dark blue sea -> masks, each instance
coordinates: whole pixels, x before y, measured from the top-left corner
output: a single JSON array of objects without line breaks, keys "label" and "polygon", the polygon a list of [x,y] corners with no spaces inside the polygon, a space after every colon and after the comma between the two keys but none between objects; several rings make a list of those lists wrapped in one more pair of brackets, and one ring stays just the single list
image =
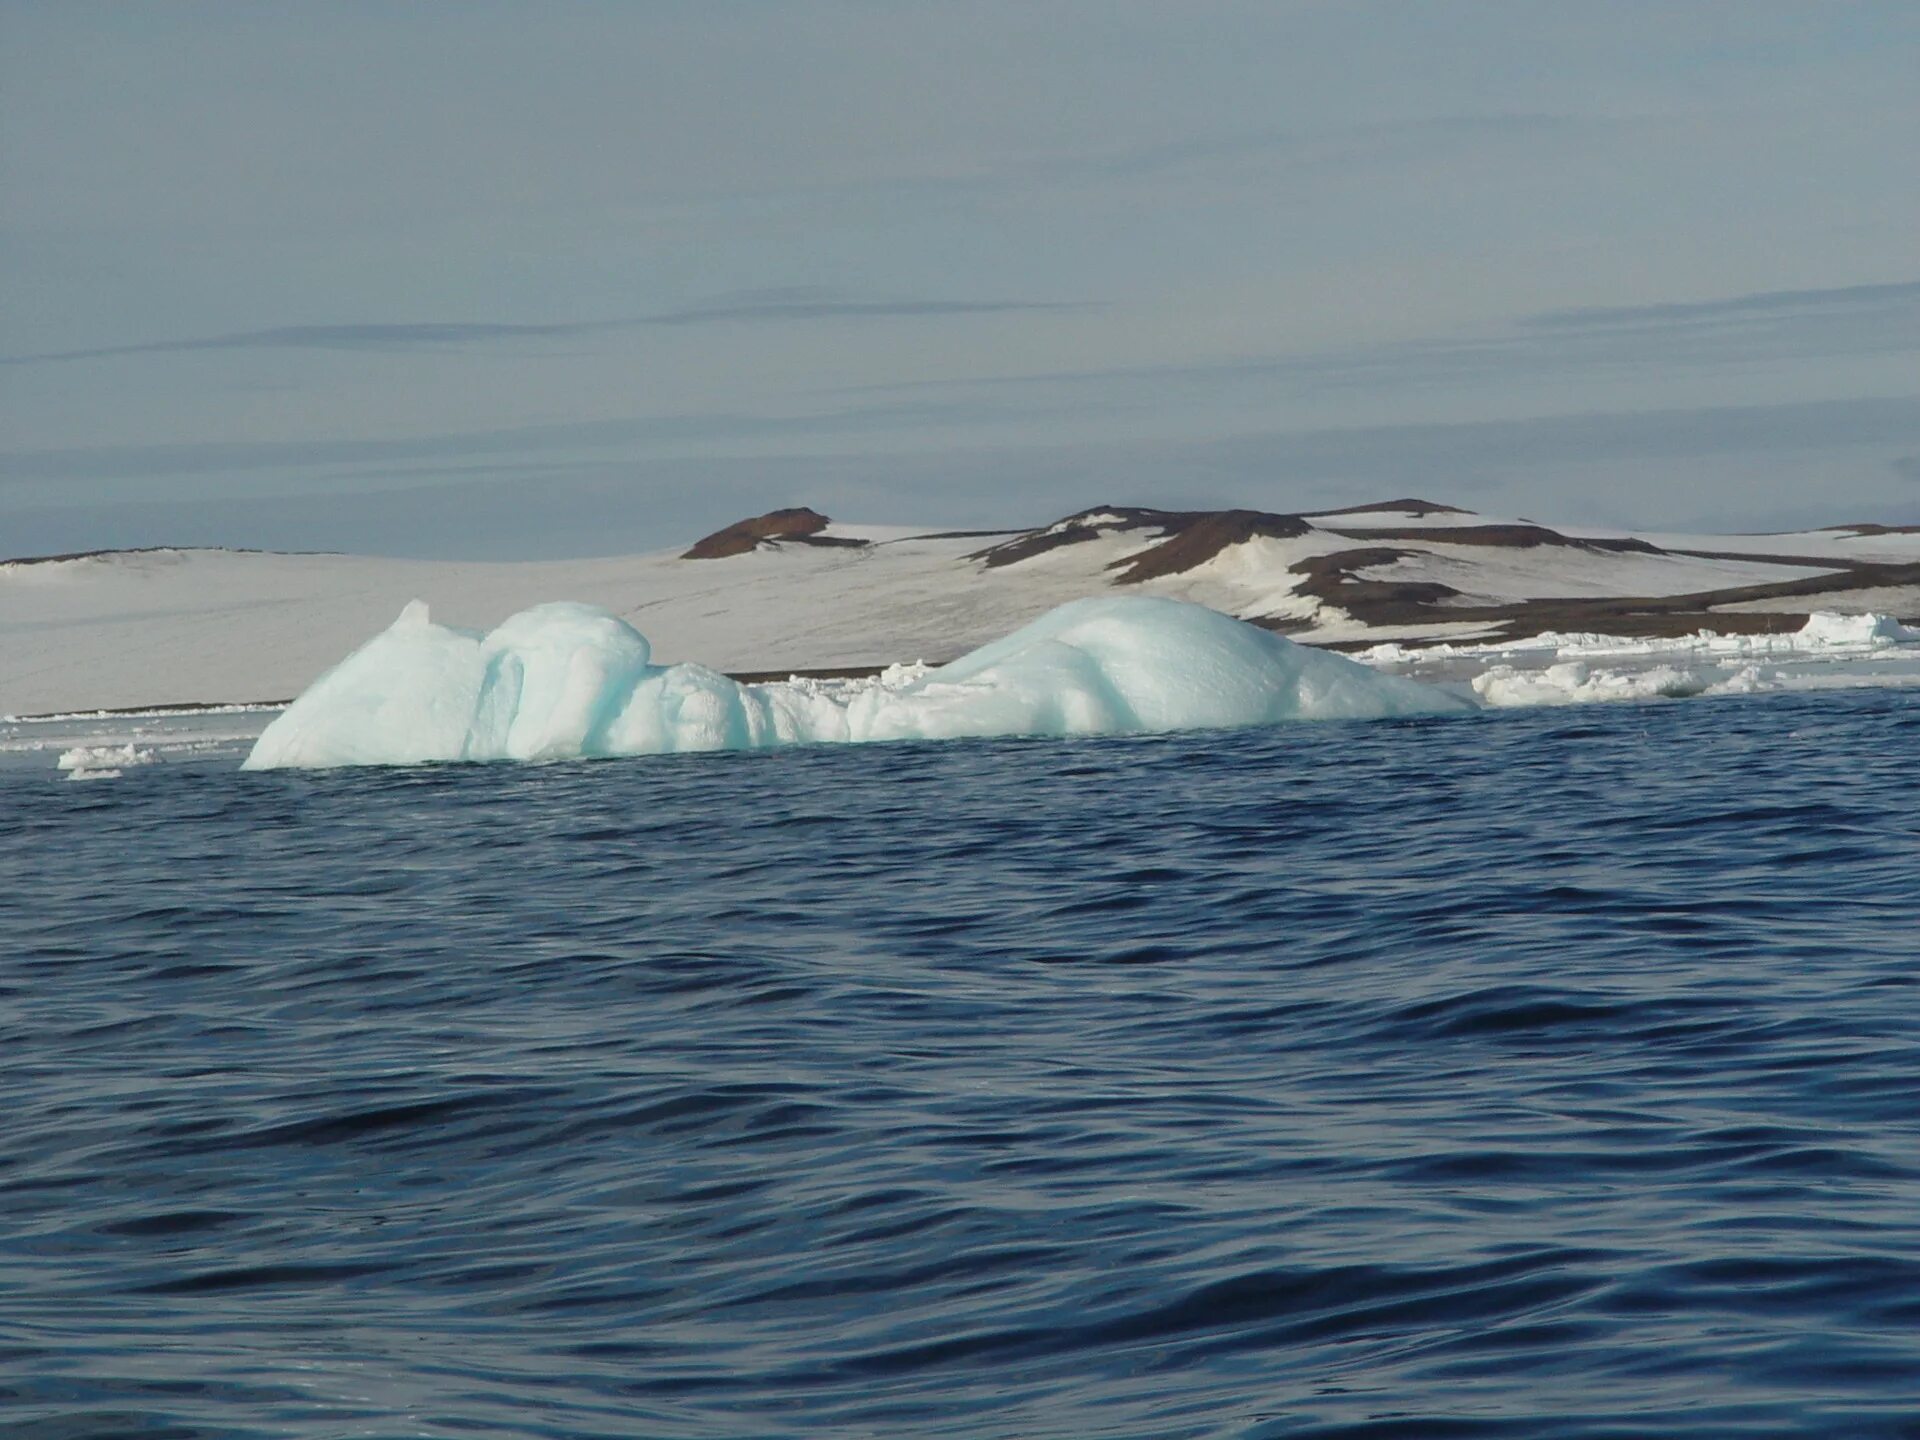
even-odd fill
[{"label": "dark blue sea", "polygon": [[13,1440],[366,1437],[1849,1437],[1920,1437],[1920,694],[1873,691],[1091,741],[954,742],[554,765],[246,774],[218,762],[150,766],[92,785],[0,770],[0,1424]]}]

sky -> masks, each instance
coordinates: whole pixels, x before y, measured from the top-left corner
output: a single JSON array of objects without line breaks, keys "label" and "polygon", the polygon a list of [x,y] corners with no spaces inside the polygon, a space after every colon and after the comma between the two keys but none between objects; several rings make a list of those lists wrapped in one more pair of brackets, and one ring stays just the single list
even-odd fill
[{"label": "sky", "polygon": [[677,544],[743,515],[804,502],[844,520],[974,528],[1042,523],[1096,503],[1309,510],[1409,494],[1547,522],[1715,531],[1920,517],[1920,5],[1759,0],[968,0],[639,0],[421,5],[0,0],[0,556],[136,545],[212,544],[486,558],[622,553]]}]

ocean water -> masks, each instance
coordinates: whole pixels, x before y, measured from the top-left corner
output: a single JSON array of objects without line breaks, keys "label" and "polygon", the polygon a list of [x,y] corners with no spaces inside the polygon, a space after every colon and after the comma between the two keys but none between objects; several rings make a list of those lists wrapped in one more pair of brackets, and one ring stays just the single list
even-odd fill
[{"label": "ocean water", "polygon": [[10,1437],[1671,1437],[1920,1436],[1920,695],[1866,691],[1111,740],[922,744],[521,767],[239,774],[226,754],[75,786],[41,770],[0,770],[0,1425]]}]

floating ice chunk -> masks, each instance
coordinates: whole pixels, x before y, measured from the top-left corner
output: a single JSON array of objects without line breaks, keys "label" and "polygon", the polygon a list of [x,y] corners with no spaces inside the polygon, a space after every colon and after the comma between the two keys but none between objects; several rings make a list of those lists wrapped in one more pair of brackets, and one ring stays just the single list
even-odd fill
[{"label": "floating ice chunk", "polygon": [[1204,607],[1159,597],[1127,596],[1074,601],[942,668],[895,667],[872,681],[742,685],[698,665],[653,666],[647,640],[615,615],[586,605],[543,605],[514,616],[486,636],[434,624],[421,602],[316,682],[264,731],[245,764],[250,769],[459,760],[529,759],[755,748],[806,743],[1016,735],[1083,735],[1274,723],[1287,720],[1441,714],[1473,709],[1472,702],[1431,686],[1375,672],[1335,654],[1308,649]]},{"label": "floating ice chunk", "polygon": [[1585,662],[1571,660],[1536,671],[1524,671],[1500,664],[1473,678],[1472,688],[1486,704],[1500,708],[1574,704],[1700,695],[1709,688],[1709,682],[1695,672],[1666,665],[1644,670],[1591,669]]},{"label": "floating ice chunk", "polygon": [[154,763],[157,757],[153,749],[141,749],[131,742],[118,746],[77,746],[62,752],[56,763],[58,769],[67,772],[70,780],[86,780],[120,778],[125,769]]},{"label": "floating ice chunk", "polygon": [[58,758],[57,767],[62,770],[94,769],[110,766],[136,766],[152,763],[157,758],[153,750],[140,748],[130,741],[120,746],[77,746],[63,752]]},{"label": "floating ice chunk", "polygon": [[[1399,642],[1390,641],[1377,643],[1354,653],[1354,658],[1364,664],[1381,666],[1404,663],[1422,658],[1422,651]],[[1425,653],[1431,655],[1450,655],[1455,652],[1452,646],[1443,645],[1432,647]]]},{"label": "floating ice chunk", "polygon": [[1551,655],[1561,660],[1672,657],[1691,661],[1704,657],[1734,660],[1752,656],[1831,659],[1841,652],[1854,654],[1920,645],[1920,630],[1885,614],[1844,614],[1822,611],[1811,613],[1800,630],[1773,634],[1724,634],[1705,627],[1689,635],[1670,637],[1635,637],[1544,631],[1526,638],[1480,643],[1437,643],[1416,647],[1397,642],[1382,642],[1357,653],[1355,658],[1374,666],[1427,664],[1450,660],[1494,661],[1506,658],[1524,659]]},{"label": "floating ice chunk", "polygon": [[1920,641],[1920,630],[1904,626],[1893,617],[1881,614],[1861,614],[1847,615],[1831,612],[1816,612],[1808,616],[1805,626],[1793,637],[1807,648],[1863,648],[1876,649]]},{"label": "floating ice chunk", "polygon": [[1708,693],[1715,695],[1746,695],[1757,694],[1786,687],[1781,673],[1776,667],[1749,665],[1709,686]]}]

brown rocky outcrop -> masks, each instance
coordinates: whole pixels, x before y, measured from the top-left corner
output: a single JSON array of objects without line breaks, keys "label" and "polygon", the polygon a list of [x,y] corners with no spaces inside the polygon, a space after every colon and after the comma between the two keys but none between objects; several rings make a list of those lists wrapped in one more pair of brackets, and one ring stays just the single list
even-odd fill
[{"label": "brown rocky outcrop", "polygon": [[736,522],[699,540],[682,555],[682,559],[716,559],[749,553],[768,542],[791,541],[817,545],[860,546],[867,542],[843,537],[830,537],[820,533],[831,523],[828,517],[807,506],[779,509]]},{"label": "brown rocky outcrop", "polygon": [[1377,513],[1398,513],[1420,518],[1435,514],[1453,514],[1466,515],[1474,512],[1458,507],[1413,497],[1408,497],[1382,502],[1356,505],[1319,511],[1305,512],[1309,518],[1332,517],[1347,515]]},{"label": "brown rocky outcrop", "polygon": [[1231,546],[1259,537],[1292,538],[1308,534],[1314,527],[1301,517],[1246,510],[1228,510],[1180,516],[1174,532],[1158,544],[1107,567],[1115,571],[1114,584],[1137,584],[1152,579],[1187,572],[1210,560]]}]

